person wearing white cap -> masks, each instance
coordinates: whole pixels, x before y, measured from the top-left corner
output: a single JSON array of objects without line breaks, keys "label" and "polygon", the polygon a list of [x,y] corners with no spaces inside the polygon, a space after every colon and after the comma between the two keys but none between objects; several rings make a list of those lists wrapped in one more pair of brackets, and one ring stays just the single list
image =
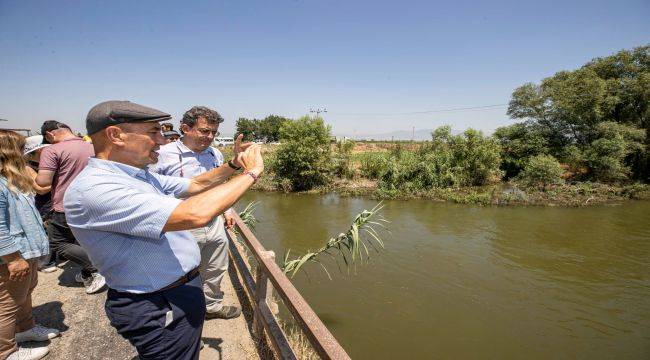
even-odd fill
[{"label": "person wearing white cap", "polygon": [[[43,135],[35,135],[26,138],[23,156],[26,161],[28,174],[35,180],[37,175],[41,154],[41,150],[52,144],[43,144]],[[36,192],[35,197],[35,205],[40,214],[45,225],[49,219],[52,208],[51,190],[51,186],[42,187],[34,182],[33,186]],[[39,271],[46,273],[57,271],[56,262],[56,252],[51,249],[45,260],[39,262]]]},{"label": "person wearing white cap", "polygon": [[[43,144],[43,136],[41,135],[26,137],[23,155],[28,165],[27,170],[34,180],[37,176],[38,166],[42,149],[50,145],[51,144]],[[50,192],[51,186],[40,186],[34,182],[34,187],[38,195],[44,195],[47,200],[50,204],[45,209],[41,209],[45,203],[42,203],[42,206],[39,206],[39,200],[36,199],[37,206],[42,217],[45,217],[51,208],[51,198],[49,194]]]}]

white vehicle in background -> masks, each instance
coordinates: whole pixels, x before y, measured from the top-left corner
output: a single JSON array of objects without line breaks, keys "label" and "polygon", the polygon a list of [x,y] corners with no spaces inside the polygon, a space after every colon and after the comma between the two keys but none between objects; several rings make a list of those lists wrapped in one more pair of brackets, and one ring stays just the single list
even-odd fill
[{"label": "white vehicle in background", "polygon": [[212,146],[214,147],[218,147],[233,146],[234,144],[234,138],[230,137],[215,137],[213,141]]}]

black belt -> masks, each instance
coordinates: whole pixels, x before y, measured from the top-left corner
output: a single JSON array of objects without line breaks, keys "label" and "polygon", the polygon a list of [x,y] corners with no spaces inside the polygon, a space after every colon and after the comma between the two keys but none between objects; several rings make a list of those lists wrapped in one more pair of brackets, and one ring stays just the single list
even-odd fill
[{"label": "black belt", "polygon": [[156,293],[161,292],[172,289],[179,286],[184,284],[192,280],[198,276],[199,274],[199,268],[197,267],[187,273],[174,282],[167,286],[159,290],[155,291]]}]

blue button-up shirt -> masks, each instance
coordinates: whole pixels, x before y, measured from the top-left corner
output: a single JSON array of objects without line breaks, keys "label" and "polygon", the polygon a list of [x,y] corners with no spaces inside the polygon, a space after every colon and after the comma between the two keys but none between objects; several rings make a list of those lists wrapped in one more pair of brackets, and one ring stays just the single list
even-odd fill
[{"label": "blue button-up shirt", "polygon": [[[177,141],[161,146],[158,152],[159,154],[158,163],[150,167],[150,171],[165,175],[192,178],[209,171],[222,165],[224,161],[222,153],[215,148],[209,147],[201,152],[195,152],[190,149],[181,141]],[[190,230],[191,233],[198,243],[202,243],[212,241],[224,241],[226,235],[223,216],[219,215],[206,227]]]},{"label": "blue button-up shirt", "polygon": [[222,165],[224,161],[223,155],[219,150],[209,147],[199,153],[193,151],[180,141],[176,141],[160,147],[158,153],[159,155],[158,162],[150,167],[151,171],[161,174],[188,178],[192,178],[218,167]]},{"label": "blue button-up shirt", "polygon": [[78,241],[87,252],[93,264],[106,279],[108,286],[115,290],[134,293],[146,293],[158,290],[172,283],[200,264],[200,250],[188,231],[162,232],[163,228],[172,212],[181,201],[177,198],[186,192],[190,183],[189,179],[159,175],[121,163],[91,158],[87,166],[75,179],[65,193],[64,202],[67,223]]}]

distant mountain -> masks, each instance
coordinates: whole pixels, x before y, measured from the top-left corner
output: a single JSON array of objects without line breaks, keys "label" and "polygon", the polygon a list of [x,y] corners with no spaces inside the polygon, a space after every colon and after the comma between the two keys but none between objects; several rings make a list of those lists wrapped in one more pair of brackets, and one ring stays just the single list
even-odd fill
[{"label": "distant mountain", "polygon": [[[354,134],[346,133],[336,133],[336,137],[345,137],[358,140],[415,140],[417,141],[430,140],[433,129],[422,129],[414,131],[402,130],[384,133],[358,133]],[[459,133],[458,131],[452,130],[453,135]]]}]

